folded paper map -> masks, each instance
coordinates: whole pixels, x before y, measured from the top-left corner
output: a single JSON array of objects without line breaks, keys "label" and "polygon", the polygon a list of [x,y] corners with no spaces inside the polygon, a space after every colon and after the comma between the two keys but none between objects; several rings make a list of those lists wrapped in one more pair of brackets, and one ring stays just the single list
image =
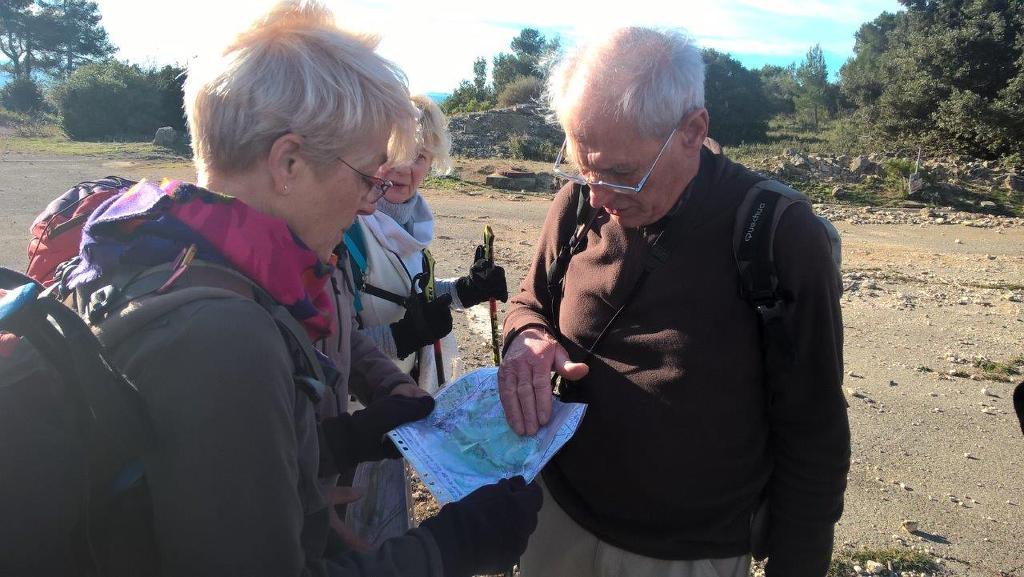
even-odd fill
[{"label": "folded paper map", "polygon": [[477,369],[462,376],[447,385],[436,394],[436,409],[425,419],[399,427],[388,434],[420,476],[424,484],[440,503],[460,500],[475,489],[502,479],[521,475],[529,482],[537,476],[543,467],[574,434],[583,417],[587,405],[576,403],[563,403],[554,398],[551,420],[533,436],[518,436],[508,425],[499,399],[496,367]]}]

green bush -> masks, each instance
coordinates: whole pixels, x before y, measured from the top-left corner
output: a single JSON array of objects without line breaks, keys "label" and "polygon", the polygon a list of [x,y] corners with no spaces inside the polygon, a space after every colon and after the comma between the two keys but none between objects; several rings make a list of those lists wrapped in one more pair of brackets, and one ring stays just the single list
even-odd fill
[{"label": "green bush", "polygon": [[494,97],[493,92],[490,88],[464,80],[440,105],[443,112],[449,116],[454,114],[487,110],[494,107]]},{"label": "green bush", "polygon": [[29,117],[24,114],[12,111],[2,107],[0,107],[0,126],[13,127],[29,122]]},{"label": "green bush", "polygon": [[544,140],[523,133],[510,135],[507,141],[508,154],[510,158],[518,160],[529,160],[553,162],[557,156],[560,146]]},{"label": "green bush", "polygon": [[45,110],[46,104],[42,91],[37,82],[27,77],[19,77],[10,81],[0,89],[0,105],[13,112],[34,114]]},{"label": "green bush", "polygon": [[180,132],[185,132],[187,128],[184,112],[183,91],[183,86],[185,79],[185,69],[177,66],[165,66],[159,70],[151,73],[160,92],[160,102],[158,114],[161,126],[169,126]]},{"label": "green bush", "polygon": [[505,86],[498,96],[497,103],[499,107],[504,107],[535,102],[539,99],[542,94],[544,86],[543,82],[540,78],[533,76],[519,76],[513,81]]},{"label": "green bush", "polygon": [[874,132],[890,142],[916,141],[935,153],[956,153],[991,158],[1024,153],[1024,0],[916,1],[901,2],[907,9],[894,13],[884,13],[857,31],[854,56],[840,72],[843,94],[864,112]]},{"label": "green bush", "polygon": [[156,72],[143,70],[140,66],[114,62],[85,65],[79,68],[62,84],[57,87],[54,94],[61,120],[62,127],[69,137],[76,140],[122,138],[151,138],[156,129],[164,125],[161,116],[161,86]]},{"label": "green bush", "polygon": [[884,172],[882,188],[891,196],[898,199],[904,199],[909,197],[909,177],[915,171],[916,163],[912,160],[897,158],[882,161],[882,165]]}]

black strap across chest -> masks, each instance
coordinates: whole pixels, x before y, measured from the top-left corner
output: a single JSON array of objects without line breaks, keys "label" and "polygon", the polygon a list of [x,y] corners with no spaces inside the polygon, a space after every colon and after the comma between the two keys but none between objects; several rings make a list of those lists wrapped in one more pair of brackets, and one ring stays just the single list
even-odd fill
[{"label": "black strap across chest", "polygon": [[[587,236],[598,218],[605,213],[603,209],[589,211],[589,186],[575,186],[574,190],[578,199],[575,231],[567,242],[561,244],[558,254],[547,269],[547,284],[552,312],[551,325],[559,340],[564,337],[559,327],[559,315],[561,300],[564,294],[564,281],[569,262],[574,255],[585,249]],[[644,257],[643,269],[622,303],[586,350],[583,358],[577,362],[586,362],[606,336],[623,312],[636,297],[652,273],[669,260],[668,239],[671,228],[671,217],[667,217],[662,223],[661,229],[653,241],[649,242],[648,249]]]}]

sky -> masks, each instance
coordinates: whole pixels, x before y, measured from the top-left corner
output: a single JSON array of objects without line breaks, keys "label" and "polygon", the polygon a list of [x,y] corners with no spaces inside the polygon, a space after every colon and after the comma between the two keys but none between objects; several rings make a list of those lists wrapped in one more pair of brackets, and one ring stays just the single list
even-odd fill
[{"label": "sky", "polygon": [[[624,5],[582,0],[517,0],[510,2],[451,0],[407,1],[391,0],[325,0],[343,27],[381,35],[380,53],[405,69],[412,93],[449,93],[461,80],[471,78],[473,59],[509,50],[509,43],[524,27],[537,28],[548,37],[558,34],[567,48],[603,33],[611,26],[631,24],[684,28],[699,45],[730,53],[748,68],[758,68],[766,63],[784,65],[802,60],[810,46],[821,43],[832,78],[853,51],[854,35],[859,26],[884,12],[901,9],[897,0],[717,0],[711,3],[682,0],[625,0],[630,13],[604,8]],[[142,64],[181,64],[223,42],[233,32],[245,27],[261,12],[273,4],[273,0],[97,0],[106,30],[119,51],[117,57]]]}]

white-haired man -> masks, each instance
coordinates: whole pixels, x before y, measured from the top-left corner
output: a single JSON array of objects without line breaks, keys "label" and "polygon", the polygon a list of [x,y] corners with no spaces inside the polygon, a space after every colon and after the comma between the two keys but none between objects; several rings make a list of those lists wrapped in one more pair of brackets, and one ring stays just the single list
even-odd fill
[{"label": "white-haired man", "polygon": [[[782,295],[782,334],[788,336],[791,362],[775,364],[765,354],[758,315],[742,293],[732,243],[738,208],[752,186],[764,179],[704,146],[710,124],[703,97],[704,69],[700,53],[682,33],[625,27],[571,56],[552,73],[548,97],[568,139],[557,170],[570,178],[551,206],[529,274],[511,303],[505,326],[507,351],[498,380],[508,423],[520,434],[532,434],[551,417],[551,371],[562,375],[562,399],[589,403],[588,411],[578,433],[543,471],[546,497],[539,525],[521,562],[523,576],[747,576],[752,546],[769,554],[768,576],[824,576],[831,555],[834,525],[841,513],[850,453],[846,407],[842,394],[842,328],[837,277],[827,234],[806,203],[784,211],[774,236],[775,269]],[[579,199],[589,192],[589,206]]]}]

